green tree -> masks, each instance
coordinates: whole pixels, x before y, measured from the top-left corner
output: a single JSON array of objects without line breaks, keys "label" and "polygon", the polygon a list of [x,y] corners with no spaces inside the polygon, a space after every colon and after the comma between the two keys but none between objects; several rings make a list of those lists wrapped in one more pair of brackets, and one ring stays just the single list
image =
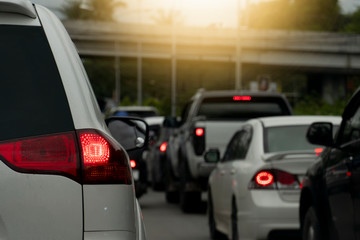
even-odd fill
[{"label": "green tree", "polygon": [[151,17],[154,22],[159,25],[172,25],[174,21],[175,24],[182,24],[183,22],[183,18],[181,13],[182,12],[173,10],[165,11],[162,9],[158,9],[157,11],[157,15],[155,15]]},{"label": "green tree", "polygon": [[360,8],[358,8],[355,12],[346,16],[346,23],[343,30],[346,32],[353,33],[360,33]]},{"label": "green tree", "polygon": [[251,4],[250,6],[249,27],[257,29],[276,29],[299,30],[322,31],[339,31],[342,27],[343,19],[338,2],[338,0],[276,0],[274,1],[267,1],[256,4]]},{"label": "green tree", "polygon": [[67,0],[67,1],[61,10],[64,15],[70,19],[98,20],[103,21],[114,21],[113,15],[116,9],[120,7],[124,7],[127,5],[123,2],[118,0],[89,0],[85,2],[81,0]]}]

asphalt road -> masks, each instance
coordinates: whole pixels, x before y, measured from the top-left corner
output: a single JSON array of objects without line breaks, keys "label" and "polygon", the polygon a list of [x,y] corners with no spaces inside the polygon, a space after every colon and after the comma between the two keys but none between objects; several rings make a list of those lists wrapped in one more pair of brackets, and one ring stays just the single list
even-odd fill
[{"label": "asphalt road", "polygon": [[170,204],[165,201],[165,194],[162,192],[154,192],[148,189],[148,193],[142,196],[139,200],[142,209],[147,235],[147,240],[210,240],[209,230],[207,222],[206,207],[205,202],[202,209],[199,210],[199,213],[185,214],[181,211],[178,205]]}]

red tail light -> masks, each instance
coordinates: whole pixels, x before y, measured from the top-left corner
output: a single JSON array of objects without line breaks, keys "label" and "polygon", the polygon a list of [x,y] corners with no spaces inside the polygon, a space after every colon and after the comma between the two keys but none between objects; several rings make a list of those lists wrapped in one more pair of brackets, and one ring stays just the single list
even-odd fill
[{"label": "red tail light", "polygon": [[234,96],[233,99],[235,101],[251,101],[251,96]]},{"label": "red tail light", "polygon": [[9,142],[0,143],[0,157],[3,162],[16,171],[24,173],[43,174],[53,174],[66,176],[80,183],[116,183],[131,184],[131,174],[129,169],[126,155],[119,145],[108,140],[96,131],[92,130],[82,130],[78,132],[78,139],[75,132],[50,135],[29,138],[19,139]]},{"label": "red tail light", "polygon": [[130,164],[131,168],[135,168],[136,166],[136,161],[134,160],[130,160]]},{"label": "red tail light", "polygon": [[267,170],[262,170],[256,173],[249,184],[249,189],[298,189],[300,188],[300,184],[296,175],[280,170],[274,169],[269,169]]},{"label": "red tail light", "polygon": [[255,176],[255,180],[258,185],[263,186],[267,186],[273,184],[274,180],[274,176],[269,172],[263,171],[261,172],[260,172]]},{"label": "red tail light", "polygon": [[107,139],[98,132],[94,130],[82,130],[78,133],[81,144],[83,167],[82,171],[83,173],[83,183],[92,184],[107,183],[111,184],[112,183],[131,184],[132,180],[129,164],[125,153],[116,142],[113,142],[109,139]]},{"label": "red tail light", "polygon": [[199,137],[203,136],[204,134],[204,129],[202,128],[196,128],[195,131],[195,135]]},{"label": "red tail light", "polygon": [[167,148],[167,142],[165,142],[161,144],[159,149],[160,149],[161,152],[165,152]]},{"label": "red tail light", "polygon": [[4,162],[17,171],[27,173],[59,173],[75,178],[78,174],[78,153],[76,150],[76,139],[75,134],[71,133],[64,133],[66,134],[37,137],[35,138],[27,138],[21,139],[11,142],[0,144],[0,153],[4,160]]},{"label": "red tail light", "polygon": [[317,156],[319,156],[321,152],[322,153],[323,152],[323,148],[317,148],[314,150]]},{"label": "red tail light", "polygon": [[200,155],[205,151],[205,128],[198,128],[200,127],[193,129],[193,139],[192,137],[193,143],[195,154],[199,156]]}]

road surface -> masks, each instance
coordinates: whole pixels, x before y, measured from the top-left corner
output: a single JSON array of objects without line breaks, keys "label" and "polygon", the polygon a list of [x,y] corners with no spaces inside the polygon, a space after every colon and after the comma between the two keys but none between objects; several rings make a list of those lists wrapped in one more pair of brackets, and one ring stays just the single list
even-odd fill
[{"label": "road surface", "polygon": [[165,194],[162,192],[155,192],[148,189],[148,193],[142,196],[139,200],[142,209],[147,235],[147,240],[210,240],[209,231],[207,221],[206,208],[204,205],[202,210],[198,213],[190,214],[184,214],[180,209],[178,205],[170,204],[165,201]]}]

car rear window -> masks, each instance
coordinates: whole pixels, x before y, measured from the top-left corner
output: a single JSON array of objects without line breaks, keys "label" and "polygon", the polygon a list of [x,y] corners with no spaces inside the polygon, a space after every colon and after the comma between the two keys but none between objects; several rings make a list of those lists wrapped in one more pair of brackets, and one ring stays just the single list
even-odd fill
[{"label": "car rear window", "polygon": [[[299,125],[295,126],[291,126],[271,127],[265,129],[265,134],[264,140],[265,152],[269,153],[274,152],[288,151],[307,150],[313,150],[323,146],[314,145],[308,142],[306,138],[306,135],[309,125]],[[333,128],[334,136],[338,128],[338,126],[334,126]]]},{"label": "car rear window", "polygon": [[237,98],[232,96],[230,97],[220,97],[204,98],[201,104],[197,116],[205,116],[207,120],[216,120],[220,119],[237,120],[246,120],[252,118],[268,116],[286,115],[290,115],[291,113],[288,106],[283,98],[277,97],[239,97]]},{"label": "car rear window", "polygon": [[26,26],[0,25],[0,107],[2,114],[0,121],[0,140],[16,138],[60,132],[69,131],[74,129],[69,107],[60,76],[49,45],[42,27]]}]

